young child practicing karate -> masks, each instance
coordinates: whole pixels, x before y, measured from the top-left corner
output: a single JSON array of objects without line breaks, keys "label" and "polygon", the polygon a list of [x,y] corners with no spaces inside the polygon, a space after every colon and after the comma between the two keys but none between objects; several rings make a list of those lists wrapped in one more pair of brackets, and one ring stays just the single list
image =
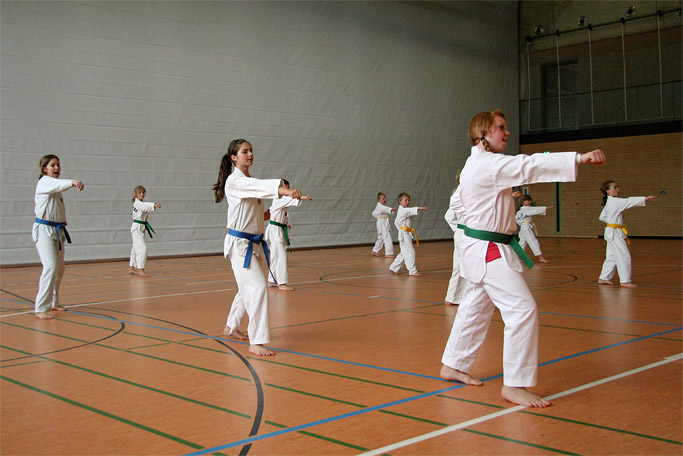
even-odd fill
[{"label": "young child practicing karate", "polygon": [[520,226],[519,237],[519,244],[523,250],[528,243],[534,255],[537,256],[541,263],[548,263],[549,261],[543,257],[539,242],[536,237],[536,229],[533,223],[533,216],[538,215],[546,215],[546,210],[554,208],[551,206],[532,206],[532,198],[528,193],[522,196],[522,205],[515,216],[516,222]]},{"label": "young child practicing karate", "polygon": [[[302,200],[312,200],[311,196],[307,195],[297,199],[286,196],[282,196],[278,199],[274,199],[270,207],[270,218],[265,230],[265,237],[270,247],[270,259],[271,265],[269,274],[268,285],[272,287],[277,287],[282,291],[294,291],[294,288],[288,285],[289,282],[287,264],[287,248],[290,244],[288,231],[291,227],[288,216],[287,207],[300,206]],[[290,188],[288,180],[282,179],[282,186],[288,189]]]},{"label": "young child practicing karate", "polygon": [[647,202],[656,201],[654,194],[646,197],[639,197],[619,198],[620,188],[614,180],[608,180],[603,183],[600,191],[604,194],[602,203],[604,207],[598,219],[606,224],[604,232],[604,238],[606,242],[606,257],[597,283],[605,285],[613,285],[612,279],[616,270],[619,276],[621,287],[637,287],[631,280],[631,258],[628,246],[627,230],[623,224],[623,212],[630,208],[638,206],[645,206]]}]

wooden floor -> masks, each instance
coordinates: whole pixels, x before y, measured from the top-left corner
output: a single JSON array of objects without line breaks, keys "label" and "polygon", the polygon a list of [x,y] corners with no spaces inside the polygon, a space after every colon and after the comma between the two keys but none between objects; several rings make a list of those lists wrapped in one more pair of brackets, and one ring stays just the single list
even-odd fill
[{"label": "wooden floor", "polygon": [[219,256],[153,260],[148,262],[149,279],[127,275],[127,262],[68,265],[61,288],[62,303],[70,308],[51,321],[38,321],[32,313],[40,267],[1,269],[1,451],[3,455],[195,454],[262,455],[441,454],[524,455],[545,454],[682,455],[682,336],[681,240],[635,240],[631,244],[637,290],[595,284],[605,252],[602,239],[542,239],[545,257],[553,261],[523,273],[538,303],[540,319],[539,383],[532,391],[553,399],[552,408],[532,410],[514,406],[500,398],[503,324],[497,311],[472,373],[486,382],[483,387],[469,387],[439,380],[440,359],[457,308],[443,305],[451,264],[452,242],[422,243],[417,250],[417,264],[424,277],[397,276],[388,272],[389,259],[371,257],[369,247],[296,251],[289,256],[290,278],[297,292],[270,291],[271,347],[279,353],[266,359],[249,355],[245,344],[220,337],[236,287],[228,262]]}]

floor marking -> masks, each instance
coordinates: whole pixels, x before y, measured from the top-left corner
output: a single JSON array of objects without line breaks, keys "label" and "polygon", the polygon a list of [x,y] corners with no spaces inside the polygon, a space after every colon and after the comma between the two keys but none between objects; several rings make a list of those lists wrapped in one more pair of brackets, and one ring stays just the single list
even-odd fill
[{"label": "floor marking", "polygon": [[[516,406],[511,408],[496,412],[486,415],[419,436],[361,454],[360,456],[370,456],[381,455],[391,451],[448,433],[486,421],[508,414],[528,408],[523,406]],[[683,353],[676,355],[670,356],[661,361],[628,371],[574,388],[565,391],[557,394],[545,397],[545,399],[550,400],[556,399],[606,383],[632,375],[682,359],[683,359]]]},{"label": "floor marking", "polygon": [[[186,456],[198,456],[272,437],[328,423],[405,403],[455,390],[467,386],[461,383],[451,387],[406,398],[388,403],[382,404],[300,425],[285,429],[251,437],[237,441],[187,454]],[[362,456],[380,455],[397,448],[430,438],[500,416],[528,408],[523,406],[514,406],[514,407],[487,415],[420,436],[366,453]],[[615,379],[677,360],[682,355],[674,355],[665,360],[611,377],[560,393],[548,397],[548,399],[556,398]],[[502,377],[502,373],[481,380],[485,382]],[[646,338],[656,337],[664,333],[657,333]],[[683,327],[677,329],[664,332],[665,333],[681,330]],[[643,338],[633,340],[633,342],[643,340]],[[604,347],[609,349],[615,345]]]}]

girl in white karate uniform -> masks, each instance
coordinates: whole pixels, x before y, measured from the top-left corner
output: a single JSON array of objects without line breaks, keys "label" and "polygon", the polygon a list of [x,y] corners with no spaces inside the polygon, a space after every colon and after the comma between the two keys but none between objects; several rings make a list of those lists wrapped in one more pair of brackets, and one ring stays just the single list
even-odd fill
[{"label": "girl in white karate uniform", "polygon": [[529,194],[522,195],[522,205],[515,216],[516,222],[520,226],[519,235],[519,244],[523,250],[528,243],[534,255],[538,257],[539,261],[543,263],[548,263],[549,261],[543,257],[539,242],[535,235],[535,227],[533,223],[533,216],[538,215],[546,215],[546,210],[554,208],[551,206],[531,206],[532,198]]},{"label": "girl in white karate uniform", "polygon": [[410,195],[406,193],[401,193],[398,197],[399,206],[394,223],[398,230],[398,236],[400,249],[400,253],[396,256],[389,269],[396,274],[400,274],[404,263],[408,271],[410,276],[423,276],[417,271],[415,257],[415,250],[412,243],[415,231],[412,227],[412,217],[418,215],[420,210],[427,211],[428,207],[409,207],[410,203]]},{"label": "girl in white karate uniform", "polygon": [[[312,200],[312,196],[306,195],[299,199],[283,196],[273,201],[269,209],[270,217],[268,224],[265,229],[265,236],[270,248],[270,270],[268,280],[268,285],[283,291],[294,291],[294,288],[288,285],[287,254],[286,248],[289,244],[288,228],[290,229],[287,207],[299,207],[302,200]],[[282,179],[282,186],[288,189],[290,189],[288,180]]]},{"label": "girl in white karate uniform", "polygon": [[381,250],[383,247],[385,250],[385,257],[394,257],[393,242],[391,237],[389,219],[390,215],[397,210],[396,209],[386,206],[386,195],[380,191],[377,196],[377,204],[371,215],[376,218],[377,240],[371,252],[371,255],[378,257]]},{"label": "girl in white karate uniform", "polygon": [[507,401],[531,407],[545,407],[551,403],[525,389],[536,384],[538,327],[536,304],[521,274],[522,268],[518,257],[510,244],[516,229],[514,201],[512,197],[512,187],[536,182],[575,181],[577,163],[602,164],[605,160],[604,152],[597,150],[581,155],[574,152],[564,153],[507,156],[500,153],[506,148],[510,134],[503,114],[498,111],[478,113],[470,122],[469,133],[474,146],[461,174],[460,184],[451,203],[451,208],[464,215],[464,235],[461,242],[461,273],[468,281],[442,359],[441,378],[480,386],[482,382],[469,374],[477,352],[484,340],[494,309],[498,307],[505,325],[504,334],[503,365],[504,376],[501,394]]},{"label": "girl in white karate uniform", "polygon": [[[263,198],[278,199],[281,195],[297,199],[301,197],[300,190],[291,190],[281,186],[281,179],[270,179],[262,180],[251,177],[249,171],[254,159],[252,145],[244,139],[236,139],[231,142],[226,153],[222,158],[217,181],[213,188],[217,204],[227,198],[228,205],[227,224],[229,231],[224,240],[224,256],[229,257],[238,287],[238,291],[233,301],[223,334],[243,340],[250,340],[249,352],[262,356],[275,355],[273,351],[264,346],[270,341],[268,311],[268,297],[265,277],[258,260],[264,252],[263,247],[266,243],[264,237],[264,219]],[[248,337],[238,330],[245,313],[249,316]]]},{"label": "girl in white karate uniform", "polygon": [[144,277],[149,277],[149,274],[145,271],[147,256],[147,248],[144,234],[148,231],[151,238],[154,231],[148,221],[149,213],[161,207],[161,203],[147,202],[143,201],[146,194],[146,189],[141,185],[134,187],[132,216],[133,222],[131,227],[132,245],[129,267],[130,265],[129,274],[138,275]]},{"label": "girl in white karate uniform", "polygon": [[603,183],[600,191],[604,194],[602,203],[604,207],[599,217],[600,221],[606,223],[604,238],[606,242],[606,258],[603,264],[598,283],[608,285],[613,285],[612,279],[616,270],[619,275],[621,287],[637,287],[631,281],[631,258],[628,246],[627,232],[623,222],[623,211],[636,206],[645,206],[647,201],[656,201],[654,194],[646,197],[639,197],[619,198],[620,189],[615,181],[608,180]]},{"label": "girl in white karate uniform", "polygon": [[85,187],[81,181],[66,179],[59,179],[61,172],[61,166],[59,158],[55,155],[50,154],[43,156],[40,160],[40,174],[35,193],[35,214],[36,218],[33,226],[32,237],[38,251],[43,268],[39,283],[39,288],[35,302],[35,314],[37,318],[46,320],[54,319],[49,310],[62,311],[67,311],[59,302],[59,288],[64,272],[64,255],[66,243],[71,242],[66,227],[66,218],[62,192],[72,187],[76,187],[80,192]]}]

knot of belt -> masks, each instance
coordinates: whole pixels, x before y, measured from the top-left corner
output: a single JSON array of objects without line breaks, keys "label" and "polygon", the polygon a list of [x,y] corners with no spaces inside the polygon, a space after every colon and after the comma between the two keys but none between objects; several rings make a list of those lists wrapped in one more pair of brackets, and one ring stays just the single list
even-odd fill
[{"label": "knot of belt", "polygon": [[249,268],[252,254],[253,254],[253,245],[254,243],[262,245],[268,266],[270,268],[269,255],[269,251],[267,243],[264,238],[264,234],[259,234],[257,235],[249,233],[238,231],[233,229],[229,229],[229,234],[235,237],[246,239],[250,241],[246,253],[243,268]]},{"label": "knot of belt", "polygon": [[63,230],[67,243],[72,243],[70,236],[66,228],[67,222],[55,222],[38,218],[36,218],[34,223],[55,227],[58,241],[59,250],[62,250],[62,245],[61,241],[60,230]]},{"label": "knot of belt", "polygon": [[419,245],[419,241],[415,229],[410,227],[401,226],[400,229],[412,233],[415,238],[416,244],[418,247]]},{"label": "knot of belt", "polygon": [[288,228],[287,224],[279,223],[272,220],[268,220],[271,225],[277,226],[283,229],[284,235],[286,241],[286,245],[289,246],[290,245],[290,241],[288,235]]},{"label": "knot of belt", "polygon": [[482,230],[476,230],[465,226],[464,229],[464,234],[472,238],[503,244],[510,245],[527,267],[529,269],[531,269],[534,263],[528,256],[520,245],[516,237],[512,235]]},{"label": "knot of belt", "polygon": [[626,229],[625,225],[615,224],[611,224],[607,223],[606,226],[612,228],[617,229],[621,229],[626,237],[627,245],[630,245],[630,241],[627,235],[628,235],[627,229]]},{"label": "knot of belt", "polygon": [[140,220],[133,220],[134,223],[137,223],[145,226],[146,230],[150,235],[150,238],[153,238],[152,233],[156,234],[156,233],[149,222]]}]

